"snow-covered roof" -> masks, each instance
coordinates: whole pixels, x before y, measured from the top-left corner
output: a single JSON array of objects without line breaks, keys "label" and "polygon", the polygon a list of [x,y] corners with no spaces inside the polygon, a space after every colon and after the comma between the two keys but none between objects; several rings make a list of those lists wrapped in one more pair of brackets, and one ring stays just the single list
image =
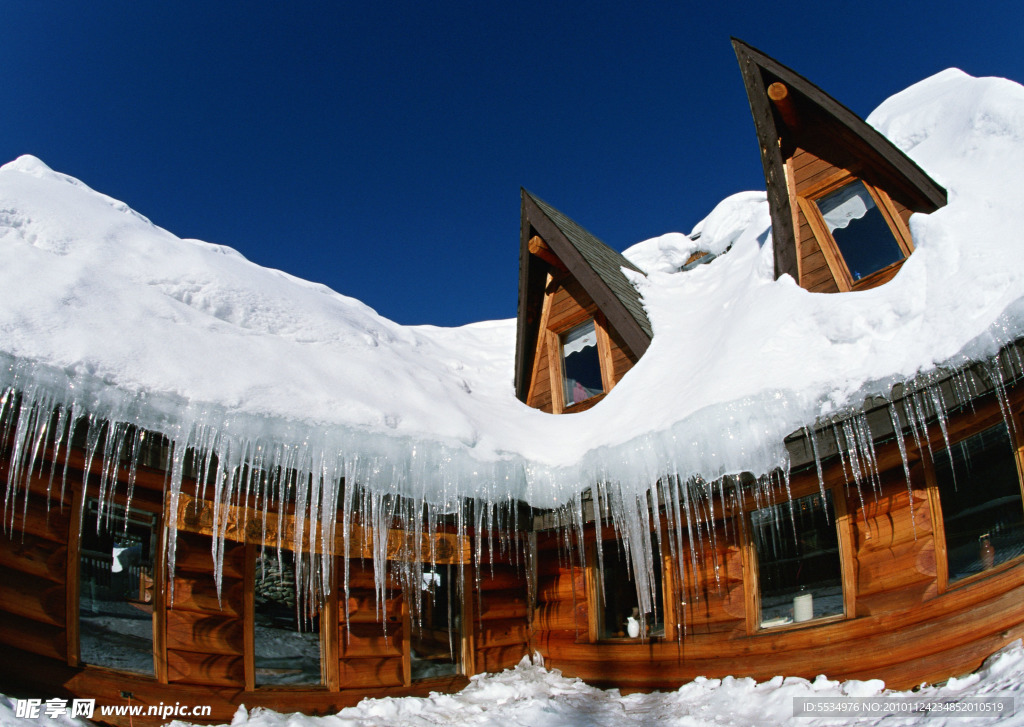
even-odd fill
[{"label": "snow-covered roof", "polygon": [[[394,324],[352,298],[250,262],[230,248],[175,237],[118,202],[26,155],[0,169],[0,385],[24,392],[23,401],[58,405],[161,432],[179,445],[215,442],[221,450],[239,452],[254,444],[288,447],[302,469],[349,476],[400,492],[448,503],[457,497],[520,498],[540,507],[560,504],[594,480],[617,481],[626,491],[643,491],[659,476],[769,471],[785,464],[784,436],[803,425],[860,404],[867,394],[887,395],[890,385],[930,370],[986,357],[1024,332],[1024,88],[1012,82],[947,70],[887,100],[867,119],[949,191],[947,207],[910,219],[916,250],[891,282],[874,290],[834,295],[812,294],[773,274],[769,214],[764,192],[743,192],[725,200],[693,230],[701,240],[674,233],[638,244],[623,253],[648,275],[627,271],[639,291],[655,336],[646,354],[596,408],[566,418],[544,414],[518,401],[513,390],[515,320],[487,322],[452,329]],[[719,257],[682,274],[679,268],[698,247]]]}]

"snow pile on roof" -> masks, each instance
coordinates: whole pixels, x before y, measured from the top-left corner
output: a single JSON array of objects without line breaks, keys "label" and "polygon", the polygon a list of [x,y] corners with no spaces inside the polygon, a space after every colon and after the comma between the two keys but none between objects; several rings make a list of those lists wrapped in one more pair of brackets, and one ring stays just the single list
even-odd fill
[{"label": "snow pile on roof", "polygon": [[[269,442],[299,450],[300,469],[335,476],[354,471],[366,484],[447,503],[467,494],[494,501],[514,496],[542,507],[562,503],[593,481],[616,481],[626,490],[641,492],[665,472],[714,478],[729,471],[763,473],[785,464],[784,435],[924,371],[986,356],[1024,333],[1024,203],[1024,88],[1003,79],[972,79],[959,71],[945,71],[889,99],[869,119],[949,190],[949,206],[910,221],[917,249],[892,282],[876,290],[819,296],[799,289],[789,277],[773,280],[767,203],[760,192],[729,197],[698,226],[700,241],[676,234],[639,244],[626,253],[651,275],[636,280],[656,333],[647,354],[597,408],[577,415],[556,418],[530,409],[515,399],[512,384],[514,321],[488,322],[455,329],[398,326],[351,298],[249,262],[232,249],[176,237],[117,202],[27,156],[0,168],[0,387],[13,387],[32,399],[159,431],[179,445],[196,446],[201,440],[236,452]],[[671,273],[696,248],[721,253],[713,262],[683,273]],[[515,295],[514,271],[509,270],[509,297]]]}]

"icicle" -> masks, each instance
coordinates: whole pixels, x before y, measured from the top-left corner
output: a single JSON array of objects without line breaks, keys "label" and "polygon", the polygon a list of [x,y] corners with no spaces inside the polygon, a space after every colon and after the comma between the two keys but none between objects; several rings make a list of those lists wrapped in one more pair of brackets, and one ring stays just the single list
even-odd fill
[{"label": "icicle", "polygon": [[912,497],[912,486],[910,469],[903,429],[901,425],[894,405],[890,402],[887,407],[896,440],[900,454],[906,482],[908,495]]}]

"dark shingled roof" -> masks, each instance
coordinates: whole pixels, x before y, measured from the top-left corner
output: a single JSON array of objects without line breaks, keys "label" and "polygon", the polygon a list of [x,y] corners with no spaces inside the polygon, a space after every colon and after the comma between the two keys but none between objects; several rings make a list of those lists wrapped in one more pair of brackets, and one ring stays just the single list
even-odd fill
[{"label": "dark shingled roof", "polygon": [[641,303],[639,293],[622,272],[622,267],[646,275],[642,271],[620,253],[614,250],[573,220],[525,190],[524,194],[530,197],[537,206],[559,229],[573,245],[631,315],[650,340],[653,334],[649,320]]},{"label": "dark shingled roof", "polygon": [[537,322],[529,312],[539,310],[539,300],[544,294],[539,260],[531,261],[527,243],[534,233],[539,235],[584,288],[637,359],[645,352],[653,335],[651,324],[642,306],[638,292],[623,273],[622,268],[645,274],[628,260],[570,218],[524,189],[522,193],[522,213],[519,308],[516,359],[516,393],[524,400],[529,384],[531,357],[527,354],[533,350],[537,341]]}]

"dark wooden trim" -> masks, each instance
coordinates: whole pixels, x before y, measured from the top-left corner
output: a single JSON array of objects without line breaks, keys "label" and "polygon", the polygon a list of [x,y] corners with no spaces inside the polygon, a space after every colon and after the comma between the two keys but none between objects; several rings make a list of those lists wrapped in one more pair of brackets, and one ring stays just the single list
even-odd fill
[{"label": "dark wooden trim", "polygon": [[67,661],[69,666],[76,667],[81,665],[80,646],[79,594],[80,586],[80,550],[81,538],[80,527],[83,498],[81,494],[82,484],[72,488],[72,504],[69,523],[65,586],[66,592],[66,611]]},{"label": "dark wooden trim", "polygon": [[771,106],[765,91],[766,83],[756,56],[748,52],[748,46],[733,38],[733,45],[741,70],[756,131],[769,202],[772,227],[773,251],[776,278],[787,273],[799,282],[795,237],[783,156],[778,141],[779,136]]},{"label": "dark wooden trim", "polygon": [[[157,519],[156,526],[159,537],[154,562],[153,581],[154,585],[152,626],[153,632],[154,676],[157,681],[164,684],[168,683],[167,624],[167,588],[163,586],[167,581],[167,558],[168,534],[167,530],[169,518],[163,513]],[[170,502],[170,491],[165,494],[165,503]],[[164,513],[168,512],[165,505]]]}]

